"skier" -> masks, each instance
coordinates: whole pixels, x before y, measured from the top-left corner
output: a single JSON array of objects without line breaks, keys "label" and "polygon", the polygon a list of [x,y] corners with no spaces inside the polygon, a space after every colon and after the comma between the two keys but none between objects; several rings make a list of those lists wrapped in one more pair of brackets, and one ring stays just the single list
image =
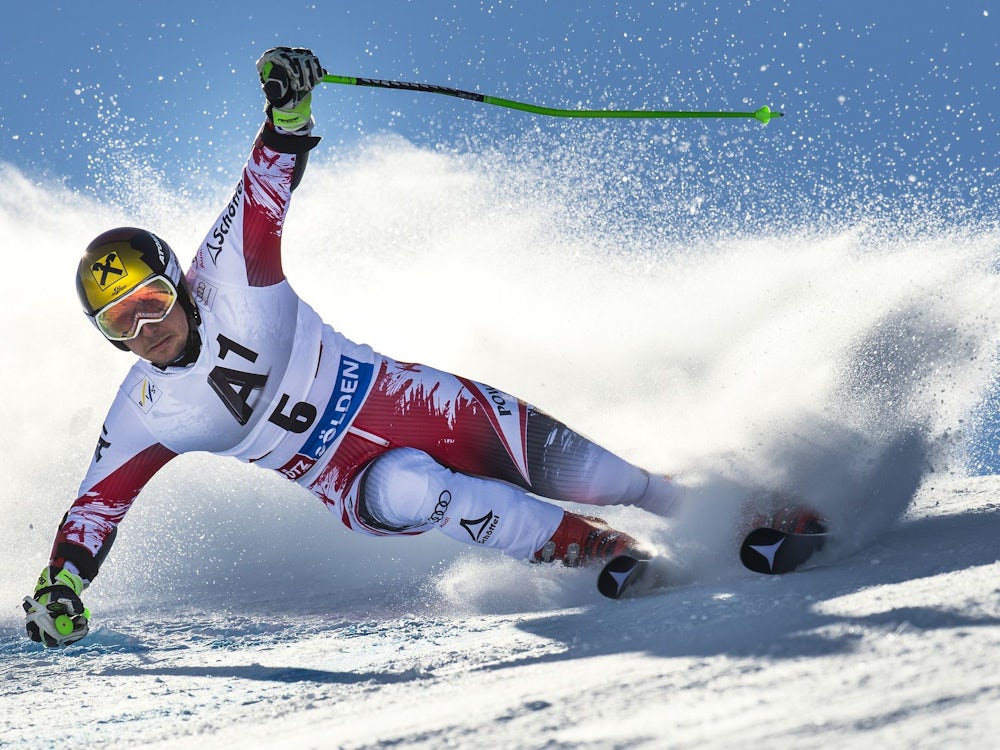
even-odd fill
[{"label": "skier", "polygon": [[79,494],[60,523],[48,562],[25,606],[28,636],[48,646],[67,645],[86,636],[90,614],[79,597],[96,576],[113,543],[118,525],[144,486],[171,458],[189,451],[209,451],[276,471],[311,491],[353,531],[374,536],[417,534],[436,528],[456,541],[499,550],[516,558],[573,565],[601,563],[625,552],[641,553],[638,541],[596,518],[573,513],[541,498],[601,506],[622,503],[666,517],[674,513],[682,489],[668,479],[630,464],[529,404],[488,385],[419,364],[398,362],[339,334],[293,291],[281,268],[281,234],[291,195],[303,175],[309,152],[321,140],[312,134],[311,92],[325,72],[311,50],[278,46],[263,53],[256,65],[266,99],[266,117],[232,197],[203,241],[185,275],[170,245],[148,230],[126,227],[109,230],[89,243],[77,269],[77,291],[86,315],[109,342],[140,357],[123,381],[109,411]]}]

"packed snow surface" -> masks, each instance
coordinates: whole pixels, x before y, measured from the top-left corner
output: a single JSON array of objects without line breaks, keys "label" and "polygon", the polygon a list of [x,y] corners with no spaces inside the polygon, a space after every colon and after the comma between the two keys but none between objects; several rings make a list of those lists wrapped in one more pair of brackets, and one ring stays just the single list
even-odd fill
[{"label": "packed snow surface", "polygon": [[[629,602],[601,600],[582,571],[539,571],[511,561],[466,557],[441,569],[427,568],[428,585],[411,588],[408,601],[390,604],[362,593],[315,595],[314,579],[322,581],[322,567],[301,571],[300,584],[273,598],[233,584],[221,586],[216,600],[95,606],[98,626],[82,645],[46,653],[20,636],[14,614],[7,616],[0,642],[0,692],[6,723],[0,734],[4,747],[101,747],[438,748],[443,747],[690,748],[750,746],[924,748],[992,746],[999,730],[1000,679],[990,655],[1000,648],[997,480],[981,478],[935,483],[901,524],[850,558],[777,579],[738,574]],[[350,560],[342,565],[372,565],[372,560]]]}]

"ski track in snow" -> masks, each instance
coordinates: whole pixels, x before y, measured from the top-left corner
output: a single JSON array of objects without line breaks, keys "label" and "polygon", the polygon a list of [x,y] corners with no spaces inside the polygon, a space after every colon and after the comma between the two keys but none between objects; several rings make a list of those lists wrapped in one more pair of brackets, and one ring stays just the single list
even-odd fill
[{"label": "ski track in snow", "polygon": [[[279,608],[232,614],[194,607],[141,612],[105,611],[90,639],[61,651],[39,651],[8,620],[0,636],[0,696],[9,725],[0,732],[3,747],[322,747],[689,748],[748,746],[924,748],[991,746],[1000,727],[994,707],[1000,696],[1000,679],[989,656],[1000,646],[1000,596],[995,541],[1000,535],[996,478],[944,480],[924,489],[915,508],[893,528],[859,552],[798,573],[772,578],[738,572],[638,600],[612,603],[585,589],[590,573],[555,570],[541,577],[576,590],[577,606],[530,612],[464,613],[445,603],[437,613],[337,616],[295,613],[288,599]],[[485,558],[467,563],[461,576],[488,576],[497,561]]]}]

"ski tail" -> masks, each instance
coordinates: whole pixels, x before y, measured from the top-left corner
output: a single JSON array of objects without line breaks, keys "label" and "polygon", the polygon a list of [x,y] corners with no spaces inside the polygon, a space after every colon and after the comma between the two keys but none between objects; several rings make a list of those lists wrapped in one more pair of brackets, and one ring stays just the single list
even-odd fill
[{"label": "ski tail", "polygon": [[744,566],[754,572],[771,575],[783,574],[799,569],[824,547],[829,537],[828,532],[814,533],[798,533],[786,532],[771,528],[763,527],[752,530],[744,539],[740,548],[740,559]]}]

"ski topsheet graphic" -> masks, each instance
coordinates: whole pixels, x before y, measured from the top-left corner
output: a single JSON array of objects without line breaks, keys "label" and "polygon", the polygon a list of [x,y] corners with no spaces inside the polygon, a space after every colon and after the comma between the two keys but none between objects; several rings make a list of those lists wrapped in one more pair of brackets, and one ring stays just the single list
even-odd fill
[{"label": "ski topsheet graphic", "polygon": [[[825,545],[829,537],[827,532],[804,534],[785,532],[765,527],[752,530],[744,539],[740,548],[740,559],[744,566],[754,572],[771,575],[787,573],[800,568],[813,558]],[[605,564],[598,575],[597,586],[600,594],[613,599],[631,598],[653,593],[662,589],[686,583],[680,570],[673,569],[667,558],[661,557],[644,558],[632,555],[619,555]]]},{"label": "ski topsheet graphic", "polygon": [[828,538],[828,533],[797,534],[764,527],[755,529],[746,536],[741,545],[740,558],[744,566],[755,572],[766,574],[781,574],[793,571],[799,568],[812,558],[815,553],[822,549]]},{"label": "ski topsheet graphic", "polygon": [[605,564],[598,576],[598,589],[601,594],[612,599],[629,598],[639,596],[667,587],[675,583],[668,569],[668,562],[663,558],[657,557],[646,559],[630,555],[619,555]]}]

